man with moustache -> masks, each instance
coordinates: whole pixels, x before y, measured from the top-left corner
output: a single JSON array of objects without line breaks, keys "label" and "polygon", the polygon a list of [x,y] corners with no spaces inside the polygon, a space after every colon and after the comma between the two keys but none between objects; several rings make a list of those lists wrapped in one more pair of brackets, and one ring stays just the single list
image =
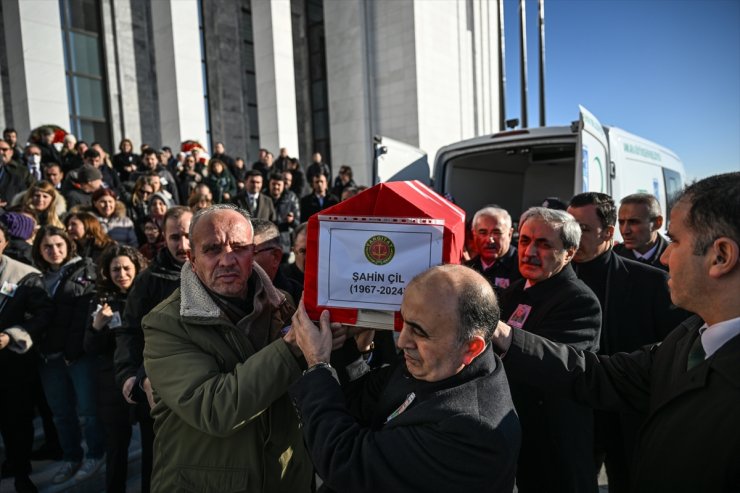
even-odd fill
[{"label": "man with moustache", "polygon": [[313,469],[303,442],[294,408],[286,392],[289,384],[300,376],[299,350],[280,332],[290,321],[294,308],[272,284],[266,272],[254,262],[255,245],[248,212],[231,204],[219,204],[198,211],[193,217],[190,228],[191,249],[183,269],[179,288],[145,317],[143,323],[146,342],[144,354],[146,371],[153,385],[155,405],[151,411],[156,423],[155,464],[152,485],[154,491],[223,491],[312,492]]},{"label": "man with moustache", "polygon": [[[536,334],[551,340],[570,344],[582,350],[598,351],[601,322],[601,312],[598,300],[592,291],[577,278],[570,264],[577,250],[581,236],[580,226],[571,215],[563,211],[534,207],[523,213],[519,225],[519,270],[524,278],[515,282],[502,296],[502,321],[525,331]],[[517,485],[520,492],[592,492],[597,490],[596,473],[593,455],[593,414],[591,409],[560,398],[554,398],[507,369],[513,400],[521,421],[523,441],[517,471]]]},{"label": "man with moustache", "polygon": [[[489,347],[488,338],[498,320],[499,310],[493,290],[481,275],[459,264],[432,267],[413,279],[404,292],[401,311],[404,322],[397,344],[405,359],[373,371],[341,388],[329,360],[332,345],[328,311],[322,313],[318,328],[309,318],[302,303],[294,316],[291,330],[307,361],[308,368],[290,390],[303,423],[304,435],[318,474],[324,480],[324,489],[344,492],[467,491],[512,492],[520,432],[502,365]],[[357,346],[364,346],[371,331],[357,336]]]},{"label": "man with moustache", "polygon": [[498,350],[506,353],[504,359],[508,374],[527,381],[553,395],[605,410],[648,414],[638,435],[633,465],[631,491],[650,493],[673,492],[740,491],[740,470],[737,466],[740,447],[740,305],[737,297],[740,285],[740,172],[710,176],[688,186],[679,196],[672,209],[668,235],[671,240],[661,259],[669,265],[669,288],[673,304],[697,314],[679,325],[659,344],[651,344],[631,353],[618,353],[611,356],[599,355],[548,341],[536,335],[500,324],[493,339]]},{"label": "man with moustache", "polygon": [[626,258],[638,261],[666,271],[668,270],[667,266],[661,263],[660,259],[668,244],[659,231],[663,224],[663,218],[659,202],[655,196],[645,193],[639,193],[625,196],[620,203],[618,216],[619,230],[624,242],[614,247],[614,252]]},{"label": "man with moustache", "polygon": [[518,265],[517,249],[511,243],[513,232],[511,217],[506,210],[493,206],[487,206],[474,213],[471,229],[478,255],[464,264],[468,266],[482,274],[491,283],[498,296],[515,281],[521,278]]},{"label": "man with moustache", "polygon": [[142,326],[142,320],[144,316],[179,287],[182,267],[190,250],[189,229],[193,214],[186,206],[175,206],[166,211],[163,230],[166,248],[162,248],[148,268],[141,272],[135,280],[128,297],[121,327],[116,330],[116,347],[114,357],[117,382],[121,386],[124,397],[129,403],[136,405],[136,416],[140,423],[142,439],[142,489],[148,491],[152,470],[152,456],[154,435],[153,422],[150,413],[153,402],[151,383],[147,376],[143,363],[144,337]]}]

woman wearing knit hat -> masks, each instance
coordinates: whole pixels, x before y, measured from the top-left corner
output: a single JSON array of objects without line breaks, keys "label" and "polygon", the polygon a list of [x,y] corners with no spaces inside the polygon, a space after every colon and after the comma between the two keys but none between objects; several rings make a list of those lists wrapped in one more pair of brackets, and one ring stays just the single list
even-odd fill
[{"label": "woman wearing knit hat", "polygon": [[33,238],[36,228],[36,223],[34,219],[28,215],[18,212],[6,212],[0,216],[0,220],[6,227],[8,231],[7,245],[4,254],[11,258],[27,265],[33,265],[33,261],[31,255],[31,244],[28,242]]}]

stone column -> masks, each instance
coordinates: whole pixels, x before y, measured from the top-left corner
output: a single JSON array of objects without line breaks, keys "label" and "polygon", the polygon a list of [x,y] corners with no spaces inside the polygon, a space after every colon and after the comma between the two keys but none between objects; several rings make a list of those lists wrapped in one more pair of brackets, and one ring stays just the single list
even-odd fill
[{"label": "stone column", "polygon": [[286,147],[292,151],[297,151],[298,145],[294,68],[290,1],[283,0],[261,0],[252,2],[253,26],[260,145],[277,155],[279,147]]},{"label": "stone column", "polygon": [[155,57],[157,69],[157,84],[162,144],[178,148],[182,141],[192,139],[200,141],[204,146],[208,146],[204,94],[205,94],[201,62],[202,51],[198,21],[199,17],[197,0],[159,0],[151,2]]},{"label": "stone column", "polygon": [[41,0],[3,0],[4,31],[6,40],[11,105],[12,125],[17,129],[20,142],[24,142],[32,129],[43,124],[56,124],[69,130],[69,112],[62,37],[61,32],[61,20],[58,2],[49,2]]}]

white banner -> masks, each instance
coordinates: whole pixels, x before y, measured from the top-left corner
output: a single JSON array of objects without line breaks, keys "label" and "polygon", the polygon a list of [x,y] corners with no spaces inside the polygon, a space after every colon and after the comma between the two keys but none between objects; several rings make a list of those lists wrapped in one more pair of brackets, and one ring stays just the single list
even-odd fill
[{"label": "white banner", "polygon": [[332,217],[332,221],[320,218],[319,225],[318,291],[317,302],[321,306],[389,311],[398,311],[408,282],[416,275],[435,265],[442,264],[443,238],[443,220],[423,219]]}]

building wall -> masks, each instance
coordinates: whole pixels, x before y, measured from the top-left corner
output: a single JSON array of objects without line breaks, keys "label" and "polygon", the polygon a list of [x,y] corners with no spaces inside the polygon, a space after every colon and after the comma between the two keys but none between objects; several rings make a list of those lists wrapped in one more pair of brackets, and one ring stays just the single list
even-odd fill
[{"label": "building wall", "polygon": [[228,153],[233,156],[246,157],[248,145],[248,122],[245,99],[246,90],[242,74],[243,70],[241,64],[243,48],[240,4],[231,0],[214,0],[209,2],[204,14],[206,60],[208,61],[208,89],[211,119],[211,131],[213,142],[223,142]]},{"label": "building wall", "polygon": [[5,0],[3,4],[3,29],[5,38],[7,67],[9,90],[9,99],[4,102],[9,107],[12,120],[6,124],[16,127],[21,142],[35,126],[46,124],[58,123],[65,127],[69,122],[69,112],[61,31],[61,19],[58,4],[54,3],[55,8],[49,8],[49,3],[39,0]]},{"label": "building wall", "polygon": [[498,73],[496,64],[497,44],[496,3],[483,0],[460,1],[456,0],[378,0],[370,3],[360,0],[325,0],[325,12],[332,144],[335,166],[345,164],[352,166],[357,183],[371,184],[373,135],[382,135],[419,147],[428,153],[431,166],[438,148],[455,141],[496,130],[498,122]]},{"label": "building wall", "polygon": [[255,58],[257,81],[257,98],[259,106],[260,146],[269,149],[276,155],[278,147],[298,148],[293,49],[291,4],[286,0],[261,0],[252,2]]},{"label": "building wall", "polygon": [[[208,67],[207,84],[203,85],[197,0],[102,0],[104,44],[111,132],[115,143],[125,137],[157,147],[165,144],[177,147],[182,140],[193,138],[207,143],[204,93],[207,89],[212,141],[223,141],[230,155],[247,157],[247,149],[256,145],[249,135],[259,136],[259,144],[275,153],[284,146],[306,166],[313,151],[314,132],[306,22],[306,0],[251,0],[258,126],[249,123],[245,73],[244,22],[248,0],[207,0],[203,13],[205,59]],[[344,163],[353,167],[357,183],[371,185],[373,135],[383,135],[424,149],[431,163],[438,148],[454,141],[498,130],[497,2],[485,0],[324,0],[323,8],[331,148],[333,170]],[[0,46],[0,120],[18,128],[22,136],[35,122],[69,124],[58,9],[38,8],[39,0],[3,0],[0,10],[4,33]],[[43,88],[35,81],[44,80]]]},{"label": "building wall", "polygon": [[[139,114],[141,133],[141,140],[134,140],[135,147],[145,142],[154,147],[159,147],[163,145],[161,132],[157,80],[158,76],[165,77],[172,77],[170,73],[162,67],[157,66],[155,57],[151,13],[151,3],[147,0],[130,0],[131,10],[131,24],[134,46],[133,50],[135,70],[135,93],[139,103]],[[124,85],[123,99],[127,100],[133,96],[134,91],[127,90]],[[177,143],[168,143],[172,146]]]}]

